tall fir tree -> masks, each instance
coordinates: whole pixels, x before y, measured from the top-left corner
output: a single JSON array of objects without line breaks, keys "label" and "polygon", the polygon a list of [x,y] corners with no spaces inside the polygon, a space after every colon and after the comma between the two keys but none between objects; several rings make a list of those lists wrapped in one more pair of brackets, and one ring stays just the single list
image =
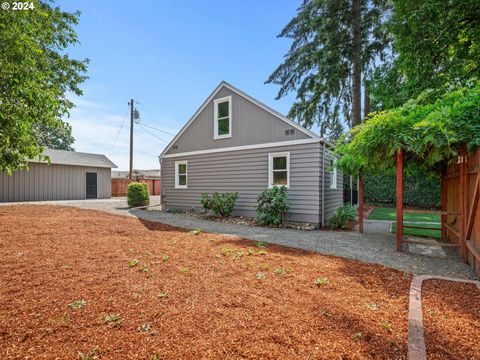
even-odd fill
[{"label": "tall fir tree", "polygon": [[309,128],[317,124],[320,130],[320,135],[332,139],[338,138],[346,127],[359,124],[361,120],[361,80],[370,74],[375,63],[383,60],[383,51],[389,42],[382,25],[388,10],[387,0],[306,0],[299,8],[296,15],[284,28],[278,36],[293,40],[290,50],[285,56],[285,60],[270,76],[266,82],[281,85],[277,98],[281,98],[291,92],[296,93],[296,99],[288,115],[302,125]]}]

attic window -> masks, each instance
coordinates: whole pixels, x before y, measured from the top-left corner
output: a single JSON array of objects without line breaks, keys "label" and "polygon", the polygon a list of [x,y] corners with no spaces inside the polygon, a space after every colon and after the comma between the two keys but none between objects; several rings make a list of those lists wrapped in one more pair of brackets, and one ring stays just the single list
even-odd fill
[{"label": "attic window", "polygon": [[285,130],[285,135],[293,135],[295,133],[295,129],[289,129]]},{"label": "attic window", "polygon": [[232,125],[231,102],[231,96],[223,98],[214,100],[214,139],[218,139],[229,138],[232,136]]},{"label": "attic window", "polygon": [[175,150],[179,149],[178,148],[178,145],[173,145],[172,149]]}]

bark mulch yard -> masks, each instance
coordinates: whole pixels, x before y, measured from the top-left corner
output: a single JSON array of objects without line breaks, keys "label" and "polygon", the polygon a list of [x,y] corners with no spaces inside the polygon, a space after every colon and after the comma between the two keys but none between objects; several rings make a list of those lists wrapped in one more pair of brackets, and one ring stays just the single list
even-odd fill
[{"label": "bark mulch yard", "polygon": [[[335,358],[340,359],[401,359],[406,357],[408,295],[411,275],[377,265],[367,264],[335,257],[205,233],[195,234],[168,226],[90,210],[56,206],[22,205],[0,207],[0,358],[23,359],[59,358],[144,359],[250,358],[313,359]],[[427,295],[441,295],[453,286],[438,284],[438,289],[427,290]]]},{"label": "bark mulch yard", "polygon": [[456,283],[448,281],[431,279],[424,282],[422,288],[422,300],[424,321],[424,332],[428,358],[445,360],[452,359],[480,359],[480,291],[474,284]]}]

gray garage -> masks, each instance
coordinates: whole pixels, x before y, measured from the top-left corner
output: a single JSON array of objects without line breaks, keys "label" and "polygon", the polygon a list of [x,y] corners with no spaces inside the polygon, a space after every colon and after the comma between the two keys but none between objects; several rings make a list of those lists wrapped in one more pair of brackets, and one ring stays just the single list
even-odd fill
[{"label": "gray garage", "polygon": [[42,201],[53,200],[67,200],[105,198],[111,198],[111,169],[117,166],[104,155],[47,149],[43,153],[50,158],[50,164],[33,159],[29,164],[29,170],[16,171],[12,176],[0,173],[0,202]]}]

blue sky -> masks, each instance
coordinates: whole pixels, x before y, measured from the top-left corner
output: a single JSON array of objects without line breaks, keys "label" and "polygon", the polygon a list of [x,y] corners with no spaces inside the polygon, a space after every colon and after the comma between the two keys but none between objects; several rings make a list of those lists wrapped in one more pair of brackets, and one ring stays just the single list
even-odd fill
[{"label": "blue sky", "polygon": [[[103,153],[108,156],[123,170],[128,169],[128,116],[112,151],[112,146],[128,109],[127,103],[132,97],[139,102],[138,108],[143,123],[174,133],[178,131],[223,79],[284,114],[288,112],[294,96],[279,100],[274,100],[279,86],[263,84],[265,80],[281,62],[290,45],[290,41],[276,37],[285,24],[294,16],[300,1],[287,0],[177,1],[74,1],[65,0],[56,2],[63,10],[72,11],[79,9],[82,13],[77,31],[81,44],[69,49],[69,53],[73,58],[90,58],[89,79],[82,86],[84,96],[72,99],[77,106],[71,113],[70,121],[76,140],[74,146],[77,151]],[[135,130],[135,168],[158,168],[158,155],[166,144],[137,126]],[[171,136],[150,129],[152,133],[167,141],[171,140]]]}]

